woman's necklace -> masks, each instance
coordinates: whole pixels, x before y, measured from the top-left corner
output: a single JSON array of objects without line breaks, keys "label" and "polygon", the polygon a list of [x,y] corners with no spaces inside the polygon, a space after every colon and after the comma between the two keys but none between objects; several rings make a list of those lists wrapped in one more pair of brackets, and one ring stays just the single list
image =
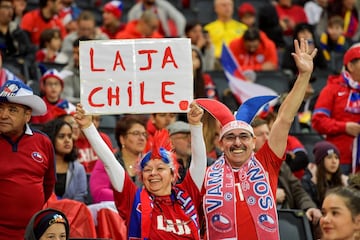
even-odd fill
[{"label": "woman's necklace", "polygon": [[130,176],[135,176],[136,172],[135,171],[135,167],[134,163],[129,162],[131,161],[126,161],[124,158],[124,161],[126,168],[127,171]]}]

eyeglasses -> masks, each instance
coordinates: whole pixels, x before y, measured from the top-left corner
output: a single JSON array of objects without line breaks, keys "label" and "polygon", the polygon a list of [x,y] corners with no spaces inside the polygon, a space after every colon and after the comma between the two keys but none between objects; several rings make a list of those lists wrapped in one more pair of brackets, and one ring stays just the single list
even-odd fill
[{"label": "eyeglasses", "polygon": [[145,132],[137,131],[134,131],[126,133],[137,137],[142,137],[147,138],[148,136],[149,135]]},{"label": "eyeglasses", "polygon": [[240,133],[239,135],[231,134],[233,133],[229,134],[228,134],[223,137],[226,141],[232,142],[236,141],[237,138],[241,139],[239,140],[244,142],[248,141],[254,137],[250,134],[246,133]]}]

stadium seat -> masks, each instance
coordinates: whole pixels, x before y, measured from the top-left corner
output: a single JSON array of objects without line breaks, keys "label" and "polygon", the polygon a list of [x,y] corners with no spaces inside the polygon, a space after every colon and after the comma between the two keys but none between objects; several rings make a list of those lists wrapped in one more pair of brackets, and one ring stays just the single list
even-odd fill
[{"label": "stadium seat", "polygon": [[224,90],[229,88],[227,80],[225,75],[223,71],[219,70],[214,70],[216,71],[209,71],[205,73],[209,74],[214,83],[215,83],[216,87],[218,93],[220,98],[221,98],[224,91]]},{"label": "stadium seat", "polygon": [[40,88],[39,81],[29,80],[28,79],[27,84],[33,91],[33,93],[40,96]]},{"label": "stadium seat", "polygon": [[120,216],[117,211],[112,210],[107,208],[104,208],[99,210],[97,214],[97,220],[98,224],[97,229],[97,233],[98,237],[115,239],[120,240],[126,240],[127,238],[127,228],[125,222]]},{"label": "stadium seat", "polygon": [[310,224],[303,210],[285,209],[279,209],[278,212],[279,225],[280,237],[281,240],[313,240],[312,232]]},{"label": "stadium seat", "polygon": [[33,67],[33,65],[27,61],[18,61],[21,59],[11,59],[13,60],[9,60],[3,61],[2,66],[4,68],[8,70],[14,74],[17,77],[27,83],[27,81],[34,79],[30,71]]},{"label": "stadium seat", "polygon": [[25,12],[28,12],[35,9],[39,8],[39,0],[27,0],[27,2]]},{"label": "stadium seat", "polygon": [[106,201],[89,205],[87,205],[92,215],[96,227],[97,233],[98,238],[120,239],[119,240],[123,239],[127,239],[127,228],[124,220],[120,216],[113,201]]},{"label": "stadium seat", "polygon": [[75,0],[76,5],[81,9],[85,10],[95,8],[95,1],[91,0],[83,1],[85,0]]},{"label": "stadium seat", "polygon": [[271,88],[279,94],[285,93],[289,91],[289,86],[290,80],[288,76],[284,73],[281,71],[276,70],[274,71],[260,71],[256,72],[256,79],[255,83]]},{"label": "stadium seat", "polygon": [[185,17],[187,22],[192,22],[197,21],[197,15],[196,11],[195,11],[192,9],[181,9],[181,11]]},{"label": "stadium seat", "polygon": [[343,61],[344,53],[342,53],[332,52],[331,54],[330,67],[330,71],[334,74],[340,74],[343,67]]},{"label": "stadium seat", "polygon": [[269,1],[263,0],[250,0],[252,1],[246,0],[236,0],[234,1],[235,11],[237,15],[237,11],[236,11],[238,7],[239,6],[244,3],[246,2],[252,4],[256,10],[257,11],[259,11],[259,9],[269,3]]},{"label": "stadium seat", "polygon": [[112,142],[113,146],[117,146],[117,143],[115,137],[115,129],[117,120],[115,115],[101,115],[101,119],[100,123],[99,130],[107,134],[110,138]]},{"label": "stadium seat", "polygon": [[212,0],[198,0],[200,1],[196,1],[194,9],[197,14],[197,20],[203,25],[205,25],[215,20],[216,19],[216,15],[214,11],[213,2]]},{"label": "stadium seat", "polygon": [[44,208],[52,208],[63,212],[67,217],[69,221],[70,227],[70,238],[96,238],[97,236],[94,222],[90,211],[84,203],[74,200],[69,199],[65,199],[57,200],[51,197],[45,205]]},{"label": "stadium seat", "polygon": [[312,75],[312,76],[316,78],[316,81],[313,82],[312,85],[315,91],[315,92],[319,93],[326,84],[328,77],[328,76],[333,73],[329,70],[327,70],[315,69]]},{"label": "stadium seat", "polygon": [[116,125],[116,116],[114,115],[101,115],[100,128],[110,128],[114,129]]},{"label": "stadium seat", "polygon": [[309,133],[305,133],[291,134],[296,137],[297,137],[304,146],[308,154],[309,160],[310,162],[314,162],[315,161],[313,153],[314,144],[320,141],[324,140],[324,137],[321,135],[315,132],[311,132]]}]

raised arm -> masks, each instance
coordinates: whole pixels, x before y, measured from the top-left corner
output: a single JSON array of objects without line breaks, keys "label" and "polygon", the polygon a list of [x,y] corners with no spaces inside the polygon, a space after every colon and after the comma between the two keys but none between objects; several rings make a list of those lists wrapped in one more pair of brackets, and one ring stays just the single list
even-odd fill
[{"label": "raised arm", "polygon": [[298,40],[294,40],[295,51],[292,55],[294,59],[299,72],[295,83],[293,87],[280,107],[277,117],[272,127],[269,137],[269,146],[278,157],[282,157],[285,151],[287,142],[287,137],[292,123],[304,98],[305,92],[309,82],[311,75],[313,71],[313,59],[316,55],[317,51],[316,47],[312,52],[309,48],[307,41],[302,38],[299,45]]},{"label": "raised arm", "polygon": [[76,109],[75,118],[81,129],[95,151],[103,163],[106,171],[115,190],[119,192],[123,190],[124,181],[125,177],[125,171],[118,161],[116,159],[110,148],[107,145],[101,137],[99,133],[93,124],[90,115],[85,115],[85,112],[81,104],[77,104]]},{"label": "raised arm", "polygon": [[201,119],[203,115],[203,109],[198,106],[195,102],[190,104],[190,110],[187,114],[188,121],[190,125],[191,137],[191,146],[192,156],[190,165],[189,172],[194,182],[197,186],[200,191],[204,180],[206,169],[206,161],[207,161],[205,144],[204,141],[203,136]]}]

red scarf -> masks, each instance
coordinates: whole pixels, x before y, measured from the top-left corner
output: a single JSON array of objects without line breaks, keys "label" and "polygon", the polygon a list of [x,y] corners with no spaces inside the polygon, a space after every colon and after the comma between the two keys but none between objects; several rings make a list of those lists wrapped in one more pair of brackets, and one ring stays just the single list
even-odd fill
[{"label": "red scarf", "polygon": [[213,165],[208,168],[205,179],[204,211],[206,216],[207,232],[207,239],[238,239],[236,226],[235,185],[235,179],[234,174],[239,174],[239,178],[241,182],[241,190],[249,207],[250,212],[257,231],[258,240],[272,240],[279,239],[278,224],[276,205],[266,173],[258,160],[252,155],[248,161],[240,168],[239,172],[233,172],[231,166],[227,163],[223,157],[219,158]]}]

